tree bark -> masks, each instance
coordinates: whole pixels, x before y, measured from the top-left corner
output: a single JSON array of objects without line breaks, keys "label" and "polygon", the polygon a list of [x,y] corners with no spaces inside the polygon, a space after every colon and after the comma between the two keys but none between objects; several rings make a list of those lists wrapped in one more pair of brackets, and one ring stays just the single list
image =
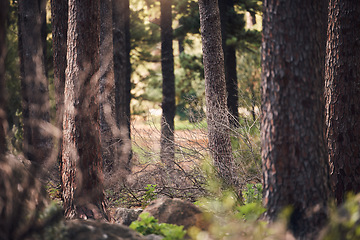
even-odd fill
[{"label": "tree bark", "polygon": [[5,90],[4,92],[5,86],[5,69],[6,47],[6,22],[8,11],[8,7],[9,1],[1,1],[0,4],[0,156],[6,153],[7,147],[6,140],[5,136],[6,136],[7,123],[6,118],[5,105],[6,107]]},{"label": "tree bark", "polygon": [[113,171],[114,163],[117,158],[117,146],[118,142],[115,136],[117,129],[115,111],[115,87],[114,74],[113,41],[112,0],[102,0],[100,3],[100,17],[101,21],[100,34],[100,126],[101,132],[102,156],[104,163],[104,169],[105,173],[109,173]]},{"label": "tree bark", "polygon": [[232,13],[234,10],[234,4],[233,0],[219,0],[219,6],[221,25],[222,43],[224,54],[225,77],[227,93],[227,105],[229,113],[229,121],[231,127],[239,127],[239,117],[238,106],[239,108],[238,99],[238,83],[237,79],[236,62],[236,51],[235,46],[226,44],[228,36],[229,29],[234,26],[229,26],[229,20],[233,17]]},{"label": "tree bark", "polygon": [[206,111],[208,130],[209,146],[214,163],[219,175],[227,185],[234,185],[233,166],[233,161],[232,150],[230,141],[228,113],[226,103],[226,87],[224,67],[224,59],[222,47],[222,43],[219,10],[217,0],[199,0],[200,21],[202,41],[203,58],[205,79]]},{"label": "tree bark", "polygon": [[114,51],[113,55],[114,61],[115,91],[115,99],[116,107],[115,111],[116,115],[116,121],[119,132],[117,138],[121,144],[119,152],[119,160],[117,169],[124,172],[120,175],[124,176],[130,172],[130,164],[132,156],[131,148],[130,127],[130,104],[131,96],[130,92],[131,88],[131,75],[130,52],[130,17],[129,0],[113,0],[113,45]]},{"label": "tree bark", "polygon": [[161,144],[160,156],[161,160],[167,167],[171,167],[173,164],[175,156],[174,127],[174,120],[176,107],[175,106],[175,84],[174,67],[173,44],[172,14],[171,0],[161,0],[161,17],[160,21],[161,33],[161,56],[162,76],[163,80],[162,87],[162,92],[163,96],[162,103],[161,134],[160,144]]},{"label": "tree bark", "polygon": [[23,145],[23,150],[26,157],[32,161],[41,164],[50,156],[51,148],[51,138],[46,127],[49,123],[49,96],[47,79],[45,74],[45,70],[41,32],[42,23],[41,10],[41,0],[35,1],[19,1],[19,50],[21,69],[21,79],[23,103],[24,136]]},{"label": "tree bark", "polygon": [[66,218],[77,218],[108,219],[108,215],[106,212],[106,207],[103,183],[103,163],[101,155],[99,120],[99,105],[98,101],[99,83],[99,58],[100,20],[100,0],[69,0],[67,47],[67,63],[64,102],[63,141],[62,166],[62,175],[63,203]]},{"label": "tree bark", "polygon": [[331,0],[329,5],[327,50],[325,95],[326,99],[326,121],[327,129],[326,133],[329,158],[331,169],[331,177],[334,194],[338,204],[341,204],[344,200],[346,192],[351,191],[355,193],[360,193],[360,103],[360,6],[358,2],[353,0],[347,0],[343,1],[335,0]]},{"label": "tree bark", "polygon": [[273,222],[285,207],[291,206],[293,211],[290,217],[289,228],[297,239],[314,239],[327,220],[327,203],[330,190],[328,165],[324,137],[323,113],[324,67],[326,27],[326,0],[308,1],[296,0],[292,1],[280,0],[266,0],[264,3],[263,28],[262,63],[262,102],[261,137],[264,189],[264,204],[267,209],[266,216]]},{"label": "tree bark", "polygon": [[[68,25],[67,27],[68,17],[68,0],[51,0],[51,14],[52,28],[53,50],[53,63],[55,95],[56,107],[56,125],[60,131],[62,131],[62,127],[64,108],[64,100],[65,78],[65,74],[67,63],[66,52],[67,54],[67,33]],[[58,145],[58,159],[61,160],[62,148],[62,135],[61,133],[57,140],[59,144]]]}]

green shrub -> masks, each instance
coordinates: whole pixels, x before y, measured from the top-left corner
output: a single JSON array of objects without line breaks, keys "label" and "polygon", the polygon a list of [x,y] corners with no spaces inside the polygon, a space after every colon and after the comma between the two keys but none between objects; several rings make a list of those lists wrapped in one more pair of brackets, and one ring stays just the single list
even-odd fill
[{"label": "green shrub", "polygon": [[164,240],[179,240],[183,239],[186,233],[186,230],[183,230],[183,226],[179,226],[171,224],[163,223],[158,223],[158,220],[156,219],[148,213],[143,213],[141,214],[140,215],[140,221],[135,221],[131,223],[130,228],[142,234],[143,235],[147,235],[154,234],[164,236]]}]

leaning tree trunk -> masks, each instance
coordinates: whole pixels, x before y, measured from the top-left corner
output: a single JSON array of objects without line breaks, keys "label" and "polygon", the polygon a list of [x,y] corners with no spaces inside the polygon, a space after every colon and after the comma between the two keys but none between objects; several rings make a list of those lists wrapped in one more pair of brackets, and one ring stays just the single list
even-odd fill
[{"label": "leaning tree trunk", "polygon": [[[67,53],[67,36],[68,4],[68,0],[51,0],[51,14],[52,28],[53,50],[53,60],[54,82],[55,91],[56,111],[56,125],[61,132],[62,130],[62,126],[64,106],[64,99],[65,77],[65,72],[67,64],[66,51]],[[61,160],[62,148],[62,134],[59,134],[57,141],[58,141],[58,159]]]},{"label": "leaning tree trunk", "polygon": [[118,151],[118,161],[116,164],[116,173],[117,171],[123,180],[130,170],[129,164],[132,156],[131,151],[130,128],[130,92],[131,86],[130,77],[131,73],[130,56],[130,40],[129,25],[130,17],[129,0],[113,0],[113,46],[114,50],[113,54],[114,64],[115,90],[115,105],[116,125],[118,130],[116,138],[120,144]]},{"label": "leaning tree trunk", "polygon": [[313,239],[326,222],[327,216],[327,206],[330,188],[328,166],[324,136],[323,112],[324,68],[326,25],[326,1],[280,0],[265,0],[264,4],[262,58],[262,102],[261,135],[264,189],[263,193],[265,206],[267,209],[266,216],[273,222],[285,207],[291,206],[293,211],[290,217],[289,228],[297,239]]},{"label": "leaning tree trunk", "polygon": [[67,62],[64,103],[63,139],[62,170],[61,174],[62,178],[63,200],[64,211],[67,218],[91,218],[96,219],[107,218],[104,189],[103,184],[103,163],[101,155],[99,120],[99,105],[98,101],[99,81],[99,76],[98,72],[99,68],[100,1],[98,0],[69,0],[69,14],[67,41]]},{"label": "leaning tree trunk", "polygon": [[225,77],[227,93],[227,105],[229,112],[229,117],[230,127],[239,127],[239,117],[238,106],[239,108],[238,99],[238,87],[236,57],[236,51],[235,46],[226,44],[228,38],[228,34],[232,26],[229,25],[232,17],[232,13],[234,10],[234,4],[233,0],[220,0],[219,3],[220,18],[221,22],[222,44],[224,55]]},{"label": "leaning tree trunk", "polygon": [[326,98],[326,119],[327,129],[326,134],[329,152],[329,158],[331,169],[331,177],[334,194],[338,204],[341,204],[344,200],[346,192],[352,191],[356,193],[360,192],[360,104],[360,13],[360,6],[358,1],[352,0],[338,1],[340,0],[331,0],[329,5],[328,32],[325,94]]},{"label": "leaning tree trunk", "polygon": [[162,92],[163,96],[162,105],[161,132],[161,137],[160,142],[161,146],[160,155],[161,160],[167,167],[171,167],[173,164],[175,156],[174,127],[175,107],[175,84],[174,67],[173,44],[172,14],[171,4],[172,0],[161,0],[161,17],[160,21],[161,31],[161,61],[163,82],[162,85]]},{"label": "leaning tree trunk", "polygon": [[200,21],[202,41],[203,56],[205,80],[206,110],[208,129],[209,146],[214,163],[219,175],[227,185],[234,185],[233,166],[233,159],[230,139],[228,113],[226,103],[226,86],[224,68],[224,61],[222,45],[219,9],[217,0],[199,0]]},{"label": "leaning tree trunk", "polygon": [[26,157],[32,161],[41,164],[50,156],[51,148],[51,138],[48,132],[47,126],[49,123],[49,99],[48,84],[45,72],[42,38],[41,33],[42,22],[41,3],[38,1],[19,1],[19,49],[21,68],[21,80],[23,104],[24,137],[23,144],[23,150]]},{"label": "leaning tree trunk", "polygon": [[[6,122],[5,101],[5,90],[4,92],[5,86],[5,69],[6,47],[6,22],[9,2],[7,1],[1,1],[0,4],[0,156],[6,153],[6,143],[5,134],[7,126]],[[2,160],[1,158],[0,161]]]}]

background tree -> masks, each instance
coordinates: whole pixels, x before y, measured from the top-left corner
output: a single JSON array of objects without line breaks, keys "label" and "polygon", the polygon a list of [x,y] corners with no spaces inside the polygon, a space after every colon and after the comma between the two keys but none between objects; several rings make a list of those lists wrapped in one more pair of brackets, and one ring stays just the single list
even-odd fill
[{"label": "background tree", "polygon": [[100,0],[70,0],[67,41],[67,62],[64,103],[63,140],[62,166],[61,168],[63,199],[63,204],[66,218],[91,218],[96,219],[107,218],[103,184],[103,162],[101,156],[99,121],[99,110],[98,97],[99,85],[99,76],[97,72],[99,68]]},{"label": "background tree", "polygon": [[5,104],[5,91],[4,93],[5,85],[5,68],[6,46],[6,22],[9,2],[7,1],[1,1],[0,6],[0,155],[5,154],[7,148],[6,147],[6,143],[5,134],[7,127],[6,121]]},{"label": "background tree", "polygon": [[104,163],[104,172],[112,172],[115,160],[118,156],[117,151],[117,141],[115,138],[114,133],[116,133],[115,96],[114,66],[113,49],[113,25],[112,0],[104,0],[100,2],[100,78],[100,126],[102,150],[102,156]]},{"label": "background tree", "polygon": [[131,81],[130,46],[130,15],[129,0],[112,0],[113,14],[112,20],[113,24],[113,50],[114,71],[115,83],[115,105],[116,122],[119,133],[118,131],[117,141],[120,141],[121,145],[119,151],[119,169],[129,171],[129,164],[131,160],[131,155],[130,121]]},{"label": "background tree", "polygon": [[[68,16],[68,0],[51,0],[51,13],[53,49],[53,58],[54,86],[55,90],[56,112],[56,124],[59,129],[62,130],[64,107],[65,73],[67,62],[66,53],[67,55],[67,32],[68,28],[67,24]],[[62,151],[61,147],[62,143],[62,137],[61,133],[58,139],[59,145],[59,159],[61,159],[61,155]]]},{"label": "background tree", "polygon": [[331,178],[334,192],[338,205],[344,201],[346,192],[352,191],[356,193],[360,192],[360,149],[360,59],[360,21],[359,17],[360,13],[360,6],[358,2],[350,0],[341,1],[335,0],[331,0],[329,5],[327,50],[325,95],[326,99],[326,121],[327,129],[326,133],[330,165],[331,167]]},{"label": "background tree", "polygon": [[[238,100],[238,86],[236,66],[237,66],[236,57],[236,51],[235,46],[229,43],[231,30],[235,27],[232,23],[232,20],[236,19],[236,14],[234,10],[234,4],[233,0],[223,0],[219,2],[219,7],[221,23],[222,45],[224,53],[224,59],[225,75],[227,94],[227,105],[229,112],[229,121],[231,126],[238,126],[239,120],[239,116],[238,107],[239,107]],[[242,27],[244,27],[244,23]],[[244,20],[241,21],[244,22]]]},{"label": "background tree", "polygon": [[42,11],[45,11],[43,0],[38,0],[34,1],[19,1],[19,51],[21,67],[21,83],[23,103],[24,140],[23,148],[25,156],[32,161],[42,163],[48,158],[51,151],[51,139],[46,129],[50,119],[49,112],[49,96],[47,79],[45,74],[45,70],[41,29],[43,25]]},{"label": "background tree", "polygon": [[175,151],[174,134],[174,120],[176,107],[175,106],[175,84],[174,67],[173,44],[172,13],[172,0],[161,0],[161,16],[160,20],[161,34],[161,61],[162,77],[163,81],[162,88],[163,97],[162,104],[161,133],[160,145],[161,143],[160,157],[163,163],[170,165],[174,160]]},{"label": "background tree", "polygon": [[327,162],[323,128],[323,79],[325,48],[326,24],[326,1],[307,1],[295,0],[290,2],[285,0],[281,1],[267,0],[264,4],[263,28],[262,69],[262,103],[261,136],[264,190],[263,194],[265,206],[267,210],[266,215],[271,221],[275,220],[280,212],[287,206],[291,206],[293,211],[290,217],[289,227],[297,239],[314,239],[319,230],[326,223],[327,215],[327,202],[329,198],[328,162]]},{"label": "background tree", "polygon": [[209,147],[214,163],[219,175],[227,185],[233,185],[234,181],[233,170],[233,159],[229,131],[229,123],[226,102],[226,86],[224,68],[224,61],[222,45],[219,8],[218,7],[218,0],[199,0],[200,23],[202,40],[203,58],[205,78],[206,112],[208,127],[208,131]]}]

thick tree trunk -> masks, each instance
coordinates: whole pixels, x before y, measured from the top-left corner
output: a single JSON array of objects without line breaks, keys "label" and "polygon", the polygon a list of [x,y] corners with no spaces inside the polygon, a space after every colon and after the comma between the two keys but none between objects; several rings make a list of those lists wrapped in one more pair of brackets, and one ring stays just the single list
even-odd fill
[{"label": "thick tree trunk", "polygon": [[[65,78],[65,72],[67,64],[66,51],[67,53],[67,33],[68,25],[67,27],[68,13],[68,0],[51,0],[51,14],[52,28],[53,50],[53,58],[54,80],[55,93],[56,109],[56,125],[58,129],[62,131],[62,127],[64,108],[64,100]],[[62,148],[62,133],[58,138],[58,159],[61,160]]]},{"label": "thick tree trunk", "polygon": [[[7,148],[5,135],[7,127],[5,107],[5,100],[6,102],[5,95],[5,69],[6,47],[6,22],[8,10],[8,6],[9,2],[7,1],[1,1],[0,4],[0,155],[2,155],[6,153]],[[2,160],[1,158],[0,161]]]},{"label": "thick tree trunk", "polygon": [[161,56],[162,76],[163,80],[162,89],[163,98],[162,103],[161,135],[160,143],[161,145],[160,155],[161,161],[169,167],[172,167],[175,156],[174,130],[175,104],[175,84],[174,67],[173,44],[172,14],[171,0],[161,0],[161,17],[160,21],[161,31]]},{"label": "thick tree trunk", "polygon": [[328,30],[325,95],[326,97],[326,119],[327,129],[326,134],[329,152],[329,158],[331,169],[331,177],[334,193],[338,204],[344,201],[345,193],[351,191],[356,193],[360,192],[360,95],[360,6],[358,1],[352,0],[338,1],[340,0],[331,0],[329,7]]},{"label": "thick tree trunk", "polygon": [[109,173],[113,171],[114,163],[118,156],[117,151],[118,140],[114,138],[117,130],[115,111],[115,83],[114,78],[113,45],[113,41],[112,0],[102,0],[100,3],[100,17],[101,21],[100,34],[100,126],[101,132],[102,156],[104,163],[104,172]]},{"label": "thick tree trunk", "polygon": [[209,146],[214,163],[219,175],[227,185],[234,185],[233,166],[233,161],[232,150],[230,141],[228,113],[226,103],[226,86],[224,68],[224,61],[222,45],[219,9],[217,0],[199,0],[200,21],[202,41],[203,56],[205,80],[206,110],[208,129]]},{"label": "thick tree trunk", "polygon": [[226,40],[228,39],[228,35],[229,29],[234,26],[229,26],[229,21],[233,16],[231,15],[234,10],[234,5],[233,0],[219,0],[219,6],[221,25],[222,43],[224,54],[225,78],[226,82],[227,96],[227,105],[229,113],[229,121],[231,127],[239,127],[239,117],[238,106],[239,108],[238,99],[238,83],[237,79],[236,62],[236,51],[235,46],[226,44]]},{"label": "thick tree trunk", "polygon": [[23,103],[24,138],[23,150],[27,158],[34,162],[42,163],[50,156],[51,148],[51,138],[48,133],[46,128],[49,121],[49,96],[47,79],[45,74],[45,70],[41,32],[42,23],[41,10],[41,1],[19,1],[19,49],[21,68],[21,79]]},{"label": "thick tree trunk", "polygon": [[323,97],[324,83],[323,79],[325,48],[326,24],[326,1],[280,0],[265,0],[264,5],[262,61],[262,107],[261,130],[264,190],[264,202],[267,209],[266,215],[271,221],[275,220],[280,212],[286,207],[291,206],[293,210],[290,220],[289,227],[297,239],[313,239],[326,222],[327,218],[327,204],[330,190],[328,166],[324,136],[323,111]]},{"label": "thick tree trunk", "polygon": [[103,163],[101,155],[99,120],[99,105],[98,101],[99,83],[99,46],[100,0],[69,0],[69,14],[67,41],[67,62],[64,103],[63,140],[62,169],[62,184],[65,215],[68,218],[91,218],[96,219],[107,218],[103,184]]},{"label": "thick tree trunk", "polygon": [[121,175],[124,176],[130,172],[130,162],[132,158],[130,132],[130,104],[131,96],[130,92],[131,88],[131,81],[130,83],[131,76],[130,53],[130,31],[129,27],[130,23],[130,17],[129,0],[113,0],[113,45],[114,51],[113,55],[114,61],[115,91],[115,99],[116,107],[115,111],[116,115],[116,120],[118,131],[117,138],[121,145],[119,149],[119,154],[117,170],[124,171]]}]

